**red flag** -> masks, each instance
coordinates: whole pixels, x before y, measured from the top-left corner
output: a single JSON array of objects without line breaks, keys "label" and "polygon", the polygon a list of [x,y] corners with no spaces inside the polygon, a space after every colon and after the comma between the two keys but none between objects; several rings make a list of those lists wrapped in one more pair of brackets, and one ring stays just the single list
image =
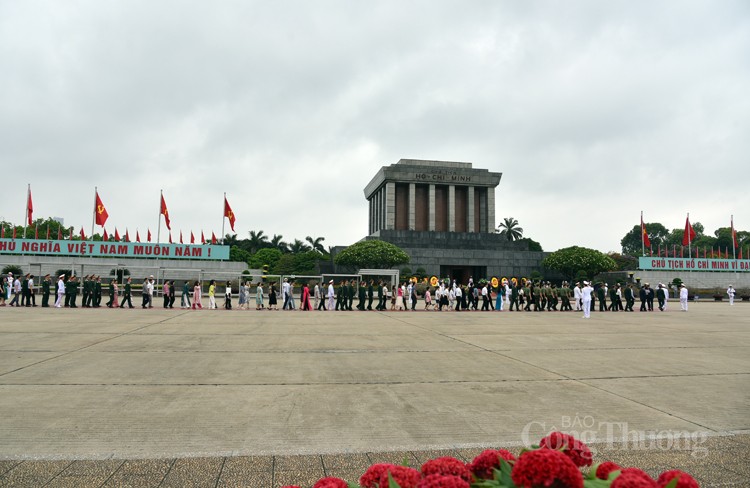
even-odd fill
[{"label": "red flag", "polygon": [[58,235],[57,240],[62,240],[63,238],[62,231],[62,227],[60,226],[58,226]]},{"label": "red flag", "polygon": [[152,237],[151,234],[150,229],[147,229],[147,242],[151,242]]},{"label": "red flag", "polygon": [[136,237],[136,242],[141,242],[140,239],[139,232],[137,228]]},{"label": "red flag", "polygon": [[684,248],[682,245],[681,248],[680,257],[683,258],[684,256]]},{"label": "red flag", "polygon": [[180,244],[183,244],[183,235],[181,229],[180,232]]},{"label": "red flag", "polygon": [[688,246],[694,239],[695,241],[696,234],[693,228],[690,223],[689,216],[686,219],[684,234],[682,244],[684,246]]},{"label": "red flag", "polygon": [[108,233],[107,232],[105,228],[103,231],[103,241],[108,241],[109,239]]},{"label": "red flag", "polygon": [[97,225],[104,226],[106,221],[108,218],[108,214],[99,196],[97,191],[95,194],[95,221]]},{"label": "red flag", "polygon": [[50,238],[50,229],[49,225],[47,226],[46,239],[49,240]]},{"label": "red flag", "polygon": [[201,243],[204,244],[206,243],[206,239],[205,238],[204,233],[205,232],[201,231]]},{"label": "red flag", "polygon": [[736,248],[738,247],[738,244],[736,231],[733,225],[733,218],[732,216],[731,223],[731,230],[733,242],[733,247]]},{"label": "red flag", "polygon": [[114,240],[119,242],[121,239],[118,231],[116,227],[115,231]]},{"label": "red flag", "polygon": [[38,229],[35,225],[34,227],[35,235],[35,240],[38,240]]},{"label": "red flag", "polygon": [[172,239],[171,230],[169,233],[169,241],[167,241],[171,244],[173,243]]},{"label": "red flag", "polygon": [[13,228],[12,239],[16,239],[16,230],[15,225]]},{"label": "red flag", "polygon": [[641,231],[643,243],[645,247],[649,247],[649,249],[651,245],[650,240],[648,236],[646,228],[642,215],[641,216]]},{"label": "red flag", "polygon": [[[168,229],[171,230],[169,214],[164,198],[162,193],[161,198],[161,203],[160,212],[162,216],[163,214],[165,221],[165,223]],[[149,237],[149,241],[150,243],[150,239]]]},{"label": "red flag", "polygon": [[677,244],[673,245],[673,257],[676,257],[677,256],[676,251],[676,245]]},{"label": "red flag", "polygon": [[83,227],[81,227],[80,234],[81,240],[83,240],[85,241],[86,239]]},{"label": "red flag", "polygon": [[31,190],[29,185],[27,200],[27,221],[29,226],[31,226],[33,221],[33,206]]},{"label": "red flag", "polygon": [[739,258],[740,260],[743,259],[743,250],[740,246],[739,253]]},{"label": "red flag", "polygon": [[126,231],[124,237],[124,241],[126,242],[130,242],[129,233],[127,228],[126,226]]},{"label": "red flag", "polygon": [[232,231],[234,231],[235,215],[232,210],[225,196],[224,201],[224,216],[229,219],[229,221]]},{"label": "red flag", "polygon": [[217,239],[213,231],[212,232],[211,244],[216,245],[217,243]]},{"label": "red flag", "polygon": [[195,244],[195,238],[193,233],[191,230],[190,238],[190,242],[191,244]]},{"label": "red flag", "polygon": [[699,251],[697,247],[696,246],[695,253],[695,258],[699,258]]}]

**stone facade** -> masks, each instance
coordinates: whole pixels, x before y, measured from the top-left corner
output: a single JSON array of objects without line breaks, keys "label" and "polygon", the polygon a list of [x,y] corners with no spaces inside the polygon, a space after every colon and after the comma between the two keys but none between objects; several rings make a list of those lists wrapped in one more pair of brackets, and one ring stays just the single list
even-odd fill
[{"label": "stone facade", "polygon": [[473,167],[472,163],[402,159],[396,163],[381,168],[363,191],[369,203],[369,235],[365,238],[387,241],[403,249],[411,257],[410,268],[414,271],[421,267],[430,275],[455,278],[466,284],[469,278],[529,276],[533,270],[540,271],[544,252],[529,252],[527,242],[510,242],[495,232],[495,191],[503,174]]}]

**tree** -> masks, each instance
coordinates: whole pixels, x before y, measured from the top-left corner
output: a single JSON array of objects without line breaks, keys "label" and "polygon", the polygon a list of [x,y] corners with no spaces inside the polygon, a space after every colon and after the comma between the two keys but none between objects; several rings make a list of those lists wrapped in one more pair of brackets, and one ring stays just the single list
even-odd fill
[{"label": "tree", "polygon": [[254,253],[263,248],[267,246],[268,242],[268,238],[261,229],[260,231],[249,231],[249,244],[250,252]]},{"label": "tree", "polygon": [[22,274],[22,269],[20,266],[11,264],[2,268],[2,273],[3,275],[7,275],[9,273],[13,273],[14,276],[21,276]]},{"label": "tree", "polygon": [[611,252],[607,254],[615,263],[617,267],[616,270],[620,271],[624,271],[637,269],[638,265],[638,259],[635,257],[621,254],[619,253]]},{"label": "tree", "polygon": [[528,244],[528,250],[531,251],[539,252],[543,252],[543,249],[540,243],[529,238],[525,237],[518,240],[520,242],[527,242]]},{"label": "tree", "polygon": [[269,243],[271,247],[277,249],[283,253],[288,252],[288,244],[282,240],[284,236],[274,234],[273,238],[271,239]]},{"label": "tree", "polygon": [[323,254],[325,254],[325,248],[322,243],[325,239],[324,237],[313,238],[307,235],[306,240],[309,244],[310,244],[312,249],[317,251]]},{"label": "tree", "polygon": [[289,246],[289,251],[293,254],[297,254],[309,251],[310,247],[302,241],[296,238]]},{"label": "tree", "polygon": [[253,269],[261,269],[264,265],[268,265],[270,270],[274,268],[282,256],[282,252],[277,249],[269,248],[265,248],[258,251],[249,258],[248,263],[249,267]]},{"label": "tree", "polygon": [[251,258],[251,254],[248,252],[233,244],[230,249],[230,261],[237,262],[243,262],[247,263]]},{"label": "tree", "polygon": [[[621,240],[622,254],[633,256],[642,256],[642,237],[640,225],[635,225]],[[659,223],[646,223],[645,225],[648,236],[651,243],[651,248],[655,249],[666,246],[670,235],[670,233],[665,226]],[[648,255],[648,248],[646,252]]]},{"label": "tree", "polygon": [[590,279],[602,272],[611,271],[617,269],[617,264],[608,256],[598,251],[591,249],[577,246],[573,246],[550,253],[542,262],[542,266],[548,269],[555,270],[562,274],[567,278],[572,279],[581,271],[585,272]]},{"label": "tree", "polygon": [[366,240],[354,244],[348,247],[335,256],[334,262],[339,265],[352,266],[358,268],[391,268],[399,265],[408,263],[410,259],[408,255],[399,247],[387,242],[379,240]]},{"label": "tree", "polygon": [[503,222],[498,225],[496,231],[497,232],[506,237],[508,241],[513,241],[521,239],[523,235],[523,228],[520,227],[518,221],[511,217],[507,218],[504,218]]}]

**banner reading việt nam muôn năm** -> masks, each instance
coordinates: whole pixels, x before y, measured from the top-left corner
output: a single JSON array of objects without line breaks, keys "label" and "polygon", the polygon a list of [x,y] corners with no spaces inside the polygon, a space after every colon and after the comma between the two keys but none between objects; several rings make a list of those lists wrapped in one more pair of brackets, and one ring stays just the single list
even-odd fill
[{"label": "banner reading vi\u1ec7t nam mu\u00f4n n\u0103m", "polygon": [[229,246],[213,245],[193,245],[158,243],[120,242],[66,240],[5,239],[0,239],[0,254],[23,255],[33,254],[59,256],[89,256],[100,257],[145,258],[190,259],[199,260],[229,260]]}]

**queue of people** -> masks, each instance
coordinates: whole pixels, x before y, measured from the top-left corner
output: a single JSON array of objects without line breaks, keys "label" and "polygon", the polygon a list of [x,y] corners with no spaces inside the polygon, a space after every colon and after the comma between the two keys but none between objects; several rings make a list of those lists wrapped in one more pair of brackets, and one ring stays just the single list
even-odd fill
[{"label": "queue of people", "polygon": [[[252,284],[248,281],[241,282],[236,290],[239,310],[249,310],[254,294],[256,310],[278,311],[278,301],[282,303],[281,310],[324,311],[416,311],[421,296],[420,309],[430,311],[564,311],[582,312],[587,319],[598,303],[598,311],[633,312],[636,300],[640,301],[640,312],[653,312],[655,300],[659,311],[667,311],[671,292],[666,284],[659,283],[654,290],[648,282],[642,285],[595,283],[585,281],[572,284],[564,281],[559,285],[546,281],[519,280],[515,278],[497,283],[482,280],[477,284],[471,279],[465,284],[440,280],[424,288],[411,281],[402,282],[390,289],[387,281],[345,279],[336,284],[331,279],[326,286],[318,282],[302,282],[299,291],[299,304],[295,299],[295,287],[299,285],[284,278],[279,288],[276,282]],[[55,284],[48,273],[37,286],[34,275],[15,276],[9,272],[0,282],[0,305],[37,307],[36,294],[41,293],[40,307],[78,308],[78,294],[82,294],[80,306],[84,308],[100,308],[103,297],[102,276],[91,275],[82,277],[59,275]],[[179,292],[181,309],[202,309],[203,284],[198,280],[191,283],[186,280],[180,289],[174,279],[162,282],[162,308],[173,308]],[[121,285],[116,278],[109,279],[107,308],[134,308],[132,280],[128,276]],[[141,308],[154,308],[155,278],[151,275],[144,279],[141,288]],[[217,309],[217,297],[220,285],[214,279],[208,282],[208,310]],[[221,308],[231,310],[234,291],[231,280],[223,284],[224,301]],[[688,290],[683,283],[678,289],[681,311],[688,311]],[[736,292],[730,284],[727,294],[731,306]]]}]

